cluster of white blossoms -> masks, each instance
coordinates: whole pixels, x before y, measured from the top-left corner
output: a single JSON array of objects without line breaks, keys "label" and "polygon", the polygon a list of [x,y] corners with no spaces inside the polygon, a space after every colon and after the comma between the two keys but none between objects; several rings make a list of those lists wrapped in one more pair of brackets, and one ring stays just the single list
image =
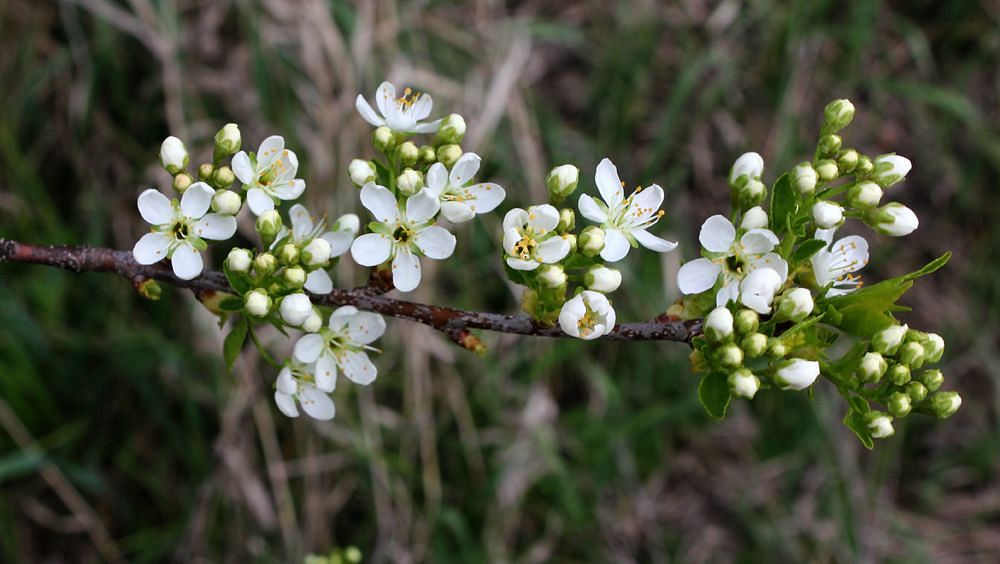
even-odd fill
[{"label": "cluster of white blossoms", "polygon": [[[455,252],[457,227],[502,206],[507,193],[499,184],[478,179],[482,158],[461,148],[466,122],[458,113],[429,121],[434,109],[431,96],[383,82],[375,92],[374,107],[360,94],[355,103],[362,118],[374,127],[371,140],[379,159],[354,159],[347,170],[371,219],[364,228],[356,214],[344,214],[332,222],[297,203],[307,185],[298,175],[298,158],[278,135],[265,138],[256,152],[241,151],[241,134],[234,123],[217,132],[212,159],[189,171],[189,156],[182,140],[169,136],[161,146],[160,157],[179,199],[150,188],[138,197],[139,214],[153,227],[134,245],[134,259],[145,266],[168,258],[177,279],[189,280],[201,275],[207,242],[232,239],[245,202],[253,216],[259,248],[231,248],[223,266],[234,294],[215,301],[216,312],[237,319],[224,347],[230,365],[246,339],[260,322],[300,333],[275,382],[275,401],[282,413],[295,418],[301,410],[317,420],[334,417],[333,393],[340,373],[356,384],[369,385],[378,373],[368,354],[387,328],[381,315],[317,298],[335,291],[329,272],[348,251],[355,262],[403,293],[416,289],[422,280],[422,259],[445,260]],[[943,266],[946,256],[913,273],[864,288],[859,273],[869,260],[869,243],[860,235],[835,236],[847,220],[860,220],[882,235],[907,236],[919,226],[915,213],[898,202],[882,203],[885,190],[905,180],[911,161],[893,154],[870,157],[845,146],[838,133],[852,121],[855,109],[847,99],[828,104],[814,159],[798,164],[767,187],[762,156],[751,151],[737,158],[727,176],[733,203],[731,215],[710,215],[699,229],[700,256],[682,265],[676,277],[683,298],[668,309],[667,316],[682,320],[703,318],[703,333],[692,338],[692,367],[705,374],[699,392],[708,412],[722,417],[732,396],[752,399],[761,389],[804,390],[825,376],[850,403],[845,423],[866,443],[893,434],[892,420],[916,411],[947,417],[957,411],[962,399],[954,392],[941,391],[941,371],[923,366],[941,360],[944,339],[899,325],[890,313],[913,279]],[[597,197],[583,192],[577,201],[579,214],[592,224],[578,228],[574,209],[562,206],[580,185],[580,170],[570,163],[555,167],[545,177],[550,201],[505,211],[499,236],[504,267],[510,280],[524,287],[520,306],[540,327],[558,326],[566,335],[585,340],[599,339],[615,330],[617,315],[608,296],[622,285],[622,273],[613,266],[639,246],[661,254],[678,246],[652,232],[663,217],[664,191],[657,183],[627,191],[616,166],[605,157],[593,172]],[[854,341],[849,353],[832,360],[826,352],[842,335]]]}]

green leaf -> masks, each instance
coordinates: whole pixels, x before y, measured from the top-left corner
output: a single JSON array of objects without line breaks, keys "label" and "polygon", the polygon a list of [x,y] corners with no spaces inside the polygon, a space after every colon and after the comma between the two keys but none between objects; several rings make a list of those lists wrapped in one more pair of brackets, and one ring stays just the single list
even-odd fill
[{"label": "green leaf", "polygon": [[234,324],[232,329],[225,339],[223,347],[224,359],[228,370],[232,370],[234,364],[238,355],[242,349],[248,333],[248,325],[245,317],[240,316]]},{"label": "green leaf", "polygon": [[703,377],[700,383],[698,391],[699,399],[707,412],[712,416],[720,419],[724,418],[731,398],[727,375],[721,372],[714,371]]},{"label": "green leaf", "polygon": [[232,272],[224,263],[223,270],[225,275],[230,285],[236,293],[241,295],[246,293],[252,289],[252,284],[249,276],[245,273]]},{"label": "green leaf", "polygon": [[843,420],[843,422],[848,428],[852,430],[865,447],[870,450],[874,448],[874,443],[869,431],[864,422],[863,415],[851,409],[850,409]]},{"label": "green leaf", "polygon": [[234,296],[229,296],[220,301],[218,306],[222,311],[233,312],[242,311],[244,303],[240,297]]},{"label": "green leaf", "polygon": [[784,232],[788,227],[789,217],[795,214],[797,206],[796,195],[789,178],[787,174],[783,174],[776,182],[772,190],[772,196],[770,209],[772,224],[772,230],[777,234]]},{"label": "green leaf", "polygon": [[795,250],[790,257],[790,262],[795,263],[799,263],[809,259],[827,245],[825,241],[818,239],[811,239],[803,241]]}]

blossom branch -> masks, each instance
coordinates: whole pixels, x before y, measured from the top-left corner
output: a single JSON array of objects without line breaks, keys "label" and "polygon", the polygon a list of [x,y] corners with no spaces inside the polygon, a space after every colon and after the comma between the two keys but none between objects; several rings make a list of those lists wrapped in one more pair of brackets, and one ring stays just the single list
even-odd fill
[{"label": "blossom branch", "polygon": [[[560,338],[569,336],[557,327],[548,327],[537,324],[528,316],[469,311],[390,298],[382,295],[387,289],[382,281],[352,289],[335,289],[327,294],[310,296],[316,305],[331,306],[350,305],[362,310],[421,323],[443,332],[464,347],[471,349],[468,330],[475,329],[522,335]],[[52,246],[27,244],[0,238],[0,263],[41,264],[75,272],[106,272],[117,273],[137,285],[145,280],[155,280],[200,293],[215,291],[228,292],[232,291],[224,275],[216,271],[206,271],[192,280],[183,280],[174,274],[169,264],[162,262],[147,266],[138,264],[133,257],[132,252],[82,246]],[[646,341],[650,340],[687,342],[701,330],[701,320],[681,321],[661,317],[651,321],[618,324],[604,339],[623,341]]]}]

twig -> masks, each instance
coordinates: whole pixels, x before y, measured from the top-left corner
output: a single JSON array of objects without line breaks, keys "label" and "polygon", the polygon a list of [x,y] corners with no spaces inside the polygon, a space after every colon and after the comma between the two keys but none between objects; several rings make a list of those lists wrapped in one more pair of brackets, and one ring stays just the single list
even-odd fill
[{"label": "twig", "polygon": [[[558,328],[539,325],[526,315],[512,315],[470,311],[413,302],[386,297],[370,285],[353,289],[335,289],[327,294],[310,296],[315,304],[329,306],[351,305],[361,310],[414,321],[441,331],[464,346],[465,336],[470,329],[534,336],[563,338],[568,336]],[[199,292],[212,291],[233,292],[222,272],[207,271],[193,280],[182,280],[174,275],[169,264],[165,262],[147,266],[137,264],[130,251],[80,246],[41,246],[0,239],[0,263],[21,263],[46,265],[76,272],[113,272],[125,277],[131,281],[145,279],[155,280]],[[651,340],[687,342],[701,331],[701,320],[680,321],[662,317],[644,322],[619,323],[604,339],[623,341],[644,341]]]}]

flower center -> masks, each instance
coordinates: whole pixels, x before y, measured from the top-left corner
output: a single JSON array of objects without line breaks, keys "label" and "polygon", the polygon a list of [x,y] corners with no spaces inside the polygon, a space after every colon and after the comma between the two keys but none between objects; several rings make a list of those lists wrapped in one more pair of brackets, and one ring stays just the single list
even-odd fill
[{"label": "flower center", "polygon": [[403,225],[399,225],[393,232],[392,237],[399,243],[407,243],[413,235],[412,231]]},{"label": "flower center", "polygon": [[172,230],[175,239],[186,239],[189,233],[189,227],[186,222],[181,221],[173,223]]},{"label": "flower center", "polygon": [[519,256],[523,260],[528,260],[537,247],[537,243],[533,237],[529,234],[525,234],[513,247],[513,253]]},{"label": "flower center", "polygon": [[422,93],[413,91],[411,88],[407,87],[404,91],[403,96],[396,99],[397,106],[401,109],[409,109],[417,102],[422,95]]},{"label": "flower center", "polygon": [[733,254],[726,257],[725,262],[726,268],[730,271],[737,274],[743,274],[746,264],[742,257],[735,254]]},{"label": "flower center", "polygon": [[599,321],[594,312],[589,306],[585,304],[585,314],[578,320],[577,325],[581,336],[585,337],[592,333]]}]

